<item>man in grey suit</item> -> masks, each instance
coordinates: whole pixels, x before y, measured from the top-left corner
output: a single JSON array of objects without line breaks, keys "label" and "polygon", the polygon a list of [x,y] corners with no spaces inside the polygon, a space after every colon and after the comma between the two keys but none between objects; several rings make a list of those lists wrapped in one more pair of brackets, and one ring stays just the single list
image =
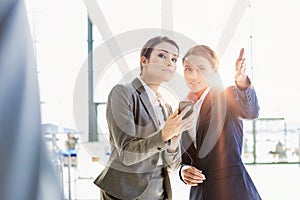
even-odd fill
[{"label": "man in grey suit", "polygon": [[168,171],[177,169],[180,164],[180,151],[178,147],[178,142],[182,132],[192,127],[193,115],[183,120],[183,117],[190,108],[184,109],[179,115],[177,109],[173,114],[170,106],[166,104],[158,91],[160,84],[171,80],[176,70],[176,65],[179,49],[176,43],[167,37],[159,37],[161,36],[150,39],[141,50],[140,60],[141,72],[140,77],[125,85],[116,85],[109,94],[107,105],[107,118],[110,135],[111,153],[107,166],[93,183],[100,187],[101,195],[101,199],[149,199],[153,200],[160,199],[172,199],[171,187],[169,178]]}]

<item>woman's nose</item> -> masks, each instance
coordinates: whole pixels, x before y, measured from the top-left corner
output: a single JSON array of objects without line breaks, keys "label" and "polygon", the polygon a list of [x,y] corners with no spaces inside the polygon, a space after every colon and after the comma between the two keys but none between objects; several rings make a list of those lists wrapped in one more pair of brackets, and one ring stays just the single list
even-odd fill
[{"label": "woman's nose", "polygon": [[165,61],[167,66],[171,67],[176,66],[176,65],[173,60],[173,57],[172,56],[168,56],[166,59],[166,61]]},{"label": "woman's nose", "polygon": [[190,78],[193,79],[198,79],[198,74],[197,71],[196,73],[194,69],[190,74]]},{"label": "woman's nose", "polygon": [[170,67],[172,67],[172,59],[171,58],[167,58],[166,61],[166,65]]}]

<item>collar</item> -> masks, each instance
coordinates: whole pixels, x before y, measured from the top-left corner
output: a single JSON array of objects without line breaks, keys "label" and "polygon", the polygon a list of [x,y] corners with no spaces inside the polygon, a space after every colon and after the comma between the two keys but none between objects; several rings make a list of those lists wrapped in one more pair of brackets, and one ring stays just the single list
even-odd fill
[{"label": "collar", "polygon": [[144,87],[147,94],[152,105],[154,105],[158,104],[158,103],[157,99],[158,100],[162,103],[160,104],[165,104],[165,102],[162,96],[159,91],[159,88],[157,93],[155,93],[139,76],[139,78],[139,79],[141,82],[143,86]]}]

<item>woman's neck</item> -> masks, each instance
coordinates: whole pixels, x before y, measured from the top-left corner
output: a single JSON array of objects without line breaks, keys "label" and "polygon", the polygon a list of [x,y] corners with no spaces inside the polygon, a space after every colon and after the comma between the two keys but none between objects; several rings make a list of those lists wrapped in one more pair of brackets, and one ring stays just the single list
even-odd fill
[{"label": "woman's neck", "polygon": [[141,77],[141,78],[147,85],[149,87],[156,93],[158,92],[158,89],[160,85],[161,84],[150,79],[144,78],[146,77]]},{"label": "woman's neck", "polygon": [[188,95],[188,99],[194,102],[194,103],[198,101],[198,98],[199,100],[207,88],[205,88],[201,90],[196,92],[191,91]]}]

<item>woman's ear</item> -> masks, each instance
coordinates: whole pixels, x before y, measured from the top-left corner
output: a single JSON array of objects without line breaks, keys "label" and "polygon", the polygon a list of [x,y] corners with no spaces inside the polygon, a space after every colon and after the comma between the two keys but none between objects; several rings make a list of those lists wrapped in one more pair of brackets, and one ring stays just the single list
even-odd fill
[{"label": "woman's ear", "polygon": [[144,56],[143,55],[140,59],[140,63],[143,65],[147,64],[147,58]]}]

